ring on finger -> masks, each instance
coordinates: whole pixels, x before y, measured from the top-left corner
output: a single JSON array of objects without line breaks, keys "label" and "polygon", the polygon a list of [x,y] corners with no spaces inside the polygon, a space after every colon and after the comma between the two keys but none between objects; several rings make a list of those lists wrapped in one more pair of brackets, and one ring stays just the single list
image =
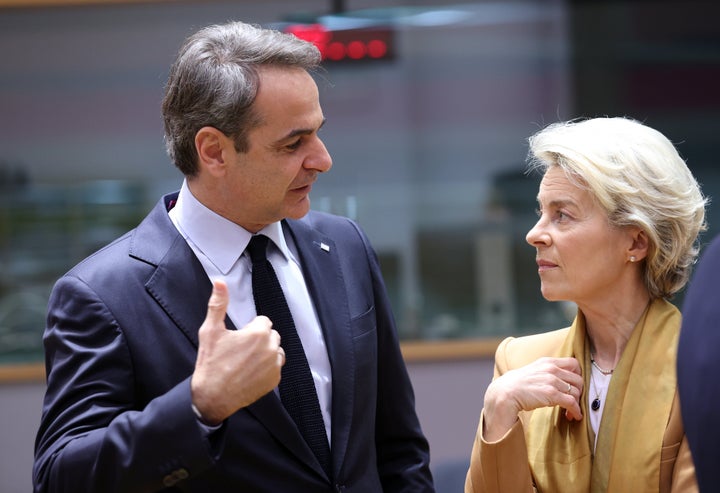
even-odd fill
[{"label": "ring on finger", "polygon": [[566,392],[568,394],[572,393],[571,392],[572,387],[571,384],[570,384],[566,382],[567,387]]}]

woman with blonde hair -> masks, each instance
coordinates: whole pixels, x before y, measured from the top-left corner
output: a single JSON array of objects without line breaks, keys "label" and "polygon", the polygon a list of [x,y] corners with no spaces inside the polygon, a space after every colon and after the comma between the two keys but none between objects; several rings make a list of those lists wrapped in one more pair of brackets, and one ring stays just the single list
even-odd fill
[{"label": "woman with blonde hair", "polygon": [[548,301],[572,300],[577,306],[577,315],[570,327],[540,334],[503,340],[495,354],[495,376],[486,391],[465,488],[466,493],[495,492],[599,493],[603,492],[664,493],[697,491],[694,468],[684,432],[677,393],[675,361],[681,315],[668,300],[685,285],[698,252],[697,236],[705,229],[705,200],[694,177],[670,141],[657,131],[629,118],[597,118],[552,124],[530,138],[530,167],[544,172],[538,193],[539,219],[525,238],[535,249],[542,294]]}]

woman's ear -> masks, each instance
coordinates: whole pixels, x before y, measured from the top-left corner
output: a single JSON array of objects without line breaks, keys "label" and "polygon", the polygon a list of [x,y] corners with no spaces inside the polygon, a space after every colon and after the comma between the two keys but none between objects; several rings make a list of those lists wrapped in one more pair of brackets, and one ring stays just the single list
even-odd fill
[{"label": "woman's ear", "polygon": [[206,172],[215,177],[220,177],[224,176],[226,169],[226,156],[225,151],[229,145],[232,146],[232,141],[227,136],[217,129],[211,126],[207,126],[200,129],[195,136],[195,145],[198,156],[199,172]]},{"label": "woman's ear", "polygon": [[628,259],[632,262],[638,262],[647,257],[649,246],[649,239],[645,231],[639,228],[633,228],[631,231],[632,239],[632,243],[630,248],[627,253]]}]

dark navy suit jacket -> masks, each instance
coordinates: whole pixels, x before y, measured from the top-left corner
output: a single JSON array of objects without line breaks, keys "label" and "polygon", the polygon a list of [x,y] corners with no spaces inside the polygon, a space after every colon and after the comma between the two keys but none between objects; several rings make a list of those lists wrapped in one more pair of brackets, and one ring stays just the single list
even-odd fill
[{"label": "dark navy suit jacket", "polygon": [[198,260],[166,214],[176,194],[165,196],[137,228],[85,260],[56,282],[49,303],[47,327],[44,338],[48,384],[37,441],[33,475],[36,493],[149,492],[153,491],[310,493],[321,492],[433,492],[427,441],[423,436],[414,407],[414,396],[399,347],[395,326],[374,251],[358,226],[347,219],[311,211],[302,221],[283,221],[284,231],[292,235],[323,331],[332,368],[332,454],[334,478],[328,478],[274,392],[236,413],[207,438],[191,410],[190,383],[198,347],[197,332],[205,316],[212,285]]},{"label": "dark navy suit jacket", "polygon": [[694,275],[688,288],[682,310],[683,320],[679,340],[677,363],[678,385],[684,427],[695,465],[698,484],[701,492],[718,491],[718,467],[720,461],[720,235],[709,246],[696,266]]}]

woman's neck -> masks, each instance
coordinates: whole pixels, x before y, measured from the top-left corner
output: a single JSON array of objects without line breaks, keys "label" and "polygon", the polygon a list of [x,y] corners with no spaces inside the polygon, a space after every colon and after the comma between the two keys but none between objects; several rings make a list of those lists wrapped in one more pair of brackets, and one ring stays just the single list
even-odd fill
[{"label": "woman's neck", "polygon": [[589,339],[591,357],[598,366],[606,370],[613,370],[619,361],[635,327],[645,311],[650,301],[650,296],[646,294],[630,300],[625,300],[611,305],[601,306],[578,306],[585,318],[587,335]]}]

